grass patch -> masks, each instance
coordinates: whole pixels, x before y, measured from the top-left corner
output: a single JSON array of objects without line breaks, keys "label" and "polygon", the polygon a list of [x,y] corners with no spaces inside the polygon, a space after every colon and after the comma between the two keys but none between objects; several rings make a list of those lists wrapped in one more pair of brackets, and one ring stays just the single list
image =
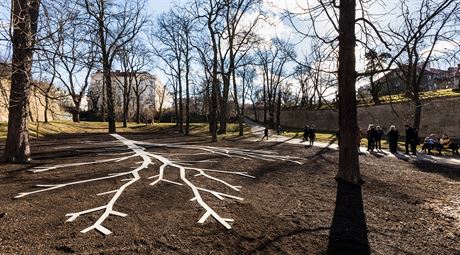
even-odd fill
[{"label": "grass patch", "polygon": [[[426,91],[420,92],[420,97],[422,100],[427,99],[441,98],[448,97],[460,97],[460,91],[459,91],[455,89],[439,89],[441,90]],[[379,97],[380,101],[381,104],[396,103],[410,101],[411,99],[405,94],[396,94],[390,96],[388,95]],[[362,106],[365,105],[374,105],[370,97],[369,99],[365,99],[359,100],[358,105]]]}]

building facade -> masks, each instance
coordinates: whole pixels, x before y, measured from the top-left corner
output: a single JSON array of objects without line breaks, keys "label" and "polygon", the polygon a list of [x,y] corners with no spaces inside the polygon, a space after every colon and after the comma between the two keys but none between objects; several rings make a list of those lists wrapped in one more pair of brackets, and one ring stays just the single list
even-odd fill
[{"label": "building facade", "polygon": [[[111,73],[112,89],[114,96],[115,113],[118,120],[122,120],[123,108],[123,95],[125,90],[129,97],[129,110],[128,115],[130,119],[134,119],[136,115],[137,95],[139,95],[140,111],[141,119],[153,119],[156,113],[162,108],[170,107],[170,96],[162,82],[156,76],[146,72],[129,73],[128,72],[115,71]],[[106,92],[103,75],[103,72],[100,70],[91,75],[90,87],[88,91],[87,101],[89,110],[98,111],[105,115],[106,109]]]}]

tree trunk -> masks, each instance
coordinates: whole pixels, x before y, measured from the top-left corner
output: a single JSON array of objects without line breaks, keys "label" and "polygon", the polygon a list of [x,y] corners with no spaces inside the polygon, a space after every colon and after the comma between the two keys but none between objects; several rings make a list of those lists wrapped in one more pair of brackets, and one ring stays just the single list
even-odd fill
[{"label": "tree trunk", "polygon": [[277,109],[276,126],[276,127],[280,126],[281,122],[280,124],[281,107],[281,88],[278,92]]},{"label": "tree trunk", "polygon": [[98,32],[102,56],[103,76],[106,90],[107,108],[107,112],[108,130],[110,134],[116,133],[116,123],[114,105],[114,96],[112,90],[111,67],[111,62],[109,59],[109,49],[107,49],[105,34],[105,29],[106,27],[104,23],[105,19],[105,4],[104,6],[105,1],[101,1],[100,11],[98,21]]},{"label": "tree trunk", "polygon": [[45,97],[45,102],[44,117],[44,123],[49,123],[48,117],[49,103],[49,99],[47,94]]},{"label": "tree trunk", "polygon": [[72,112],[72,118],[73,122],[80,122],[80,102],[76,101],[74,101],[75,106]]},{"label": "tree trunk", "polygon": [[230,75],[226,74],[222,75],[223,81],[223,87],[222,96],[220,102],[220,111],[219,122],[220,124],[218,133],[221,134],[226,134],[227,128],[227,121],[228,103],[228,99],[230,83]]},{"label": "tree trunk", "polygon": [[379,105],[380,103],[379,92],[377,87],[373,80],[373,76],[371,74],[370,79],[370,93],[372,97],[373,102],[375,105]]},{"label": "tree trunk", "polygon": [[124,68],[124,81],[123,88],[123,128],[127,128],[128,127],[127,122],[128,122],[129,100],[130,89],[128,88],[132,85],[127,83],[131,81],[128,81],[127,68]]},{"label": "tree trunk", "polygon": [[141,121],[140,116],[140,95],[137,95],[136,93],[136,123],[139,124],[140,124]]},{"label": "tree trunk", "polygon": [[414,100],[415,106],[415,112],[414,117],[413,128],[421,129],[420,128],[421,118],[422,104],[420,99],[418,98]]},{"label": "tree trunk", "polygon": [[266,123],[267,121],[267,106],[266,89],[266,83],[265,74],[263,74],[263,96],[264,108],[263,123]]},{"label": "tree trunk", "polygon": [[33,114],[31,108],[29,98],[28,101],[27,106],[28,110],[28,114],[31,122],[35,122]]},{"label": "tree trunk", "polygon": [[215,35],[211,21],[208,21],[208,29],[210,33],[212,43],[213,57],[212,75],[211,92],[210,118],[211,140],[213,142],[217,142],[217,109],[218,105],[217,98],[218,80],[217,76],[218,66],[218,50]]},{"label": "tree trunk", "polygon": [[111,73],[111,69],[108,63],[108,60],[103,60],[104,71],[106,89],[107,109],[107,119],[109,126],[109,133],[111,134],[116,133],[116,123],[114,105],[114,96],[112,90],[112,84],[110,74]]},{"label": "tree trunk", "polygon": [[185,75],[186,89],[186,99],[185,112],[186,118],[185,131],[185,135],[188,136],[190,131],[190,96],[189,89],[190,85],[189,78],[190,66],[188,52],[188,48],[189,46],[187,44],[186,57],[186,71]]},{"label": "tree trunk", "polygon": [[255,121],[258,122],[259,120],[258,119],[257,108],[255,104],[253,102],[253,109]]},{"label": "tree trunk", "polygon": [[80,111],[79,109],[75,109],[72,113],[72,118],[73,122],[77,123],[80,122]]},{"label": "tree trunk", "polygon": [[176,119],[175,121],[176,127],[179,125],[179,119],[178,114],[179,116],[178,105],[178,98],[177,87],[174,92],[174,107]]},{"label": "tree trunk", "polygon": [[8,126],[7,137],[4,154],[4,158],[6,162],[24,163],[30,160],[30,148],[28,131],[27,126],[27,117],[28,113],[27,108],[28,104],[31,72],[33,56],[33,48],[35,44],[35,36],[37,29],[37,21],[38,19],[40,0],[12,0],[12,22],[13,26],[12,45],[13,49],[12,64],[11,85],[9,105]]},{"label": "tree trunk", "polygon": [[339,32],[339,67],[338,71],[339,93],[339,124],[340,136],[339,159],[339,168],[336,179],[343,180],[350,183],[357,184],[361,183],[361,178],[359,166],[358,149],[358,135],[359,129],[357,121],[356,96],[355,85],[356,81],[355,60],[355,45],[356,41],[355,32],[355,20],[356,0],[341,0],[340,5]]},{"label": "tree trunk", "polygon": [[126,128],[128,127],[128,113],[129,107],[128,102],[126,102],[123,108],[123,127]]}]

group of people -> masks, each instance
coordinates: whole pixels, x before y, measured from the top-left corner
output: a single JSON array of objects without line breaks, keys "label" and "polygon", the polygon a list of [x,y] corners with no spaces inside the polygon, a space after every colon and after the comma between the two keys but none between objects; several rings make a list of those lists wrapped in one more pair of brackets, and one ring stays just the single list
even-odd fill
[{"label": "group of people", "polygon": [[303,141],[309,141],[309,145],[312,146],[314,145],[314,143],[316,136],[316,131],[314,127],[314,125],[309,126],[307,125],[306,124],[303,130]]},{"label": "group of people", "polygon": [[[381,150],[382,148],[381,142],[383,137],[387,135],[389,146],[390,153],[397,153],[398,147],[398,142],[400,135],[395,125],[391,125],[387,133],[385,134],[384,130],[378,125],[370,124],[366,133],[368,142],[367,147],[367,151]],[[431,150],[437,150],[441,154],[442,149],[451,149],[453,154],[459,154],[460,145],[453,142],[451,138],[446,133],[439,137],[434,134],[431,134],[424,139],[422,146],[423,151],[428,151],[428,154],[432,154]],[[408,154],[416,155],[417,147],[420,143],[420,137],[419,139],[418,129],[406,124],[405,127],[405,153]],[[302,141],[309,141],[309,145],[313,147],[316,137],[316,131],[314,125],[305,125],[303,132],[303,137]],[[266,138],[268,141],[268,128],[265,128],[262,139]],[[278,126],[276,131],[279,136],[283,132],[281,126]],[[336,132],[337,138],[339,140],[339,131]]]},{"label": "group of people", "polygon": [[381,150],[381,140],[384,134],[384,133],[381,127],[379,126],[374,126],[374,124],[370,124],[368,127],[367,132],[367,137],[368,143],[367,150],[369,151],[373,151],[374,149]]},{"label": "group of people", "polygon": [[[429,154],[431,154],[431,150],[438,150],[440,155],[442,149],[451,149],[453,154],[459,154],[458,150],[460,146],[457,144],[453,143],[449,136],[447,134],[443,134],[441,138],[440,138],[433,134],[426,137],[422,145],[422,149]],[[420,139],[417,128],[414,128],[407,124],[405,126],[405,153],[408,154],[416,155],[417,147],[420,143]],[[381,127],[370,124],[367,131],[368,147],[368,151],[373,151],[374,149],[381,150],[381,142],[382,138],[385,134]],[[398,140],[400,135],[395,125],[391,125],[389,130],[387,134],[390,152],[396,154],[398,146]]]},{"label": "group of people", "polygon": [[[374,126],[374,124],[369,124],[367,131],[367,138],[368,142],[367,151],[373,151],[374,149],[381,150],[381,140],[385,134],[383,130],[380,126]],[[417,128],[413,128],[406,124],[405,127],[405,153],[407,154],[411,153],[416,156],[416,149],[419,144],[419,139],[418,132]],[[391,125],[387,135],[389,147],[391,153],[396,153],[398,147],[397,145],[400,134],[395,125]]]},{"label": "group of people", "polygon": [[447,134],[443,134],[440,138],[434,134],[431,134],[425,138],[422,146],[422,150],[427,151],[428,151],[428,154],[432,154],[431,150],[437,150],[439,154],[440,156],[443,149],[451,149],[453,154],[459,154],[459,145],[452,142],[452,140]]}]

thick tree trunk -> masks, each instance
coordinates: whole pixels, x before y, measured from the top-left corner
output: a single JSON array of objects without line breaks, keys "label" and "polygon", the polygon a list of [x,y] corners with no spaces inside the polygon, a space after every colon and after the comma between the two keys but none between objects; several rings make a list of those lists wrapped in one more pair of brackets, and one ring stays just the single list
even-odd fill
[{"label": "thick tree trunk", "polygon": [[105,19],[105,2],[101,1],[100,11],[98,19],[98,33],[102,56],[103,76],[104,83],[105,87],[106,97],[107,110],[108,132],[111,134],[116,132],[116,123],[114,105],[114,96],[112,90],[111,67],[111,62],[109,59],[109,49],[107,49],[105,34],[105,29],[106,27],[104,23]]},{"label": "thick tree trunk", "polygon": [[37,29],[37,21],[38,19],[40,0],[12,0],[12,22],[13,26],[12,45],[13,49],[12,64],[11,85],[9,105],[8,130],[4,154],[4,159],[8,162],[23,163],[30,160],[30,148],[28,131],[27,126],[28,104],[31,72],[33,56],[33,49],[35,42],[35,36]]},{"label": "thick tree trunk", "polygon": [[111,71],[110,65],[108,64],[108,60],[103,60],[103,67],[105,79],[106,92],[107,106],[107,119],[109,127],[109,133],[111,134],[116,133],[116,123],[114,107],[114,98],[112,90],[112,84],[110,75]]},{"label": "thick tree trunk", "polygon": [[72,113],[72,118],[73,122],[77,123],[80,122],[80,111],[79,109],[75,109]]},{"label": "thick tree trunk", "polygon": [[415,105],[415,109],[414,118],[413,127],[419,129],[420,127],[421,119],[422,103],[420,99],[418,98],[414,100]]},{"label": "thick tree trunk", "polygon": [[355,45],[356,41],[355,32],[355,20],[356,0],[341,0],[340,5],[339,32],[339,67],[338,71],[339,93],[339,124],[340,136],[339,159],[339,169],[336,178],[350,183],[357,184],[361,183],[361,178],[359,166],[358,149],[359,129],[357,121],[356,96],[355,85],[356,81],[355,60]]},{"label": "thick tree trunk", "polygon": [[74,109],[72,111],[72,118],[73,122],[80,122],[80,111],[81,113],[80,106],[81,102],[77,101],[74,101],[74,105],[75,105]]}]

